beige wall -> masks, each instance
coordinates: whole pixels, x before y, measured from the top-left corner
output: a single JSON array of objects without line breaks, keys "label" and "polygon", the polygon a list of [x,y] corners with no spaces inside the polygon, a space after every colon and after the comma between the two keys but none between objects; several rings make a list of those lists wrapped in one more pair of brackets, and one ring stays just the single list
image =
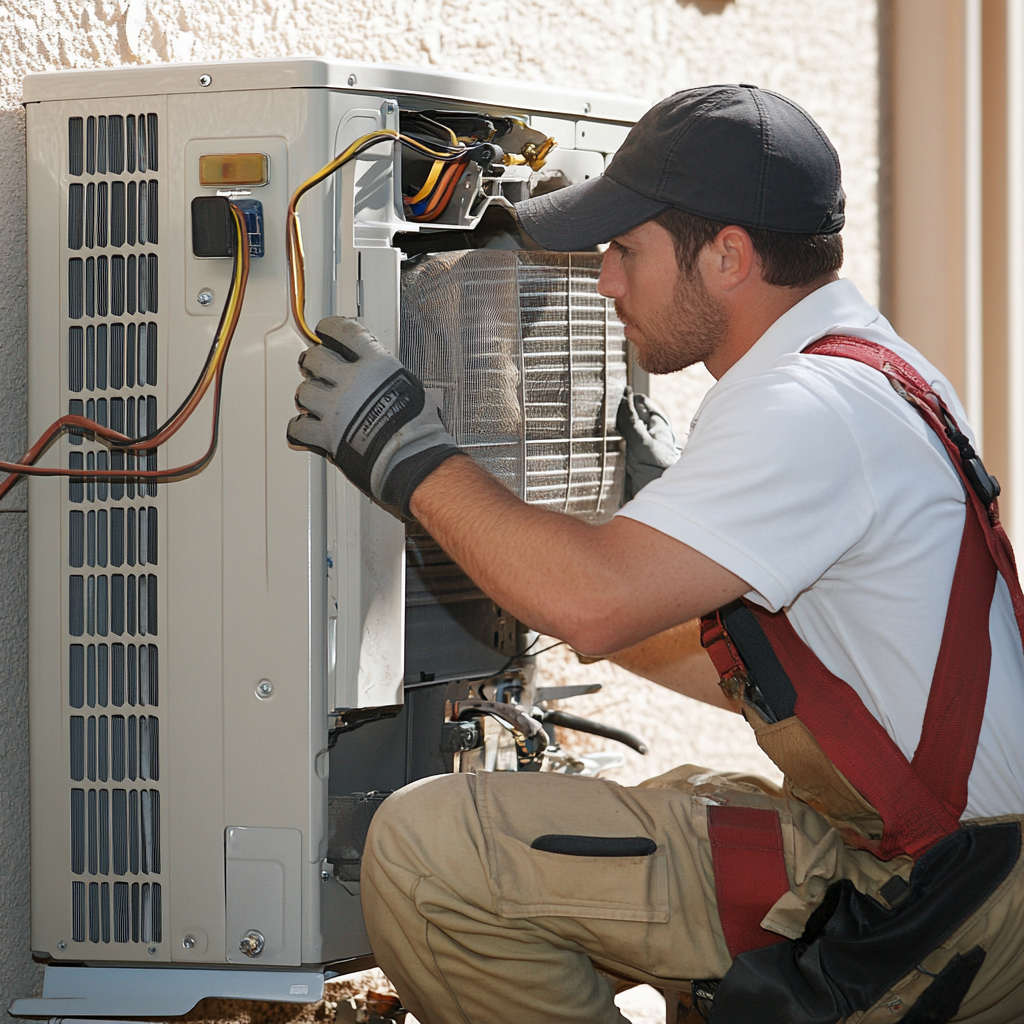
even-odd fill
[{"label": "beige wall", "polygon": [[[624,93],[653,101],[678,88],[711,82],[748,81],[791,95],[820,121],[840,151],[848,200],[847,272],[872,301],[878,294],[878,54],[875,0],[696,0],[478,0],[0,0],[0,354],[0,457],[19,456],[25,446],[23,383],[25,303],[23,114],[19,106],[21,76],[28,71],[140,62],[315,54],[438,67]],[[25,551],[24,492],[12,493],[0,518],[0,850],[4,872],[0,887],[0,1004],[35,987],[39,978],[28,957],[27,893],[27,779],[25,739]],[[583,670],[555,652],[544,669],[549,678],[596,678],[606,683],[606,690],[575,709],[622,723],[645,734],[654,748],[646,761],[633,757],[622,781],[656,773],[684,760],[751,768],[763,765],[742,721],[635,680],[605,664]],[[656,392],[670,407],[682,431],[708,382],[700,372],[657,382]]]}]

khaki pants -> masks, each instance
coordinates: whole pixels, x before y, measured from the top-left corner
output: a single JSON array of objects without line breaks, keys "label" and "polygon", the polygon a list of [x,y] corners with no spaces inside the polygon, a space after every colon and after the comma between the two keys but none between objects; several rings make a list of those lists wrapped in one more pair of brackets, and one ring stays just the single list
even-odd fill
[{"label": "khaki pants", "polygon": [[[609,1024],[626,1021],[612,1002],[613,989],[600,971],[661,987],[680,988],[690,979],[722,978],[731,963],[718,919],[706,811],[712,802],[771,808],[779,812],[791,892],[778,901],[764,921],[775,931],[795,939],[830,881],[846,876],[862,891],[873,894],[895,873],[909,877],[909,858],[884,863],[847,847],[826,820],[804,804],[786,799],[767,782],[739,775],[721,776],[689,764],[633,789],[609,781],[548,774],[487,773],[441,776],[416,782],[387,799],[373,820],[365,849],[361,880],[363,910],[375,957],[421,1024]],[[957,950],[968,950],[982,940],[989,954],[956,1019],[995,1023],[1024,1021],[1024,861],[984,906],[947,941],[948,955],[932,954],[926,968],[899,983],[877,1007],[854,1019],[897,1021],[931,978]],[[658,845],[655,855],[634,857],[569,856],[530,848],[535,838],[552,834],[649,838]]]}]

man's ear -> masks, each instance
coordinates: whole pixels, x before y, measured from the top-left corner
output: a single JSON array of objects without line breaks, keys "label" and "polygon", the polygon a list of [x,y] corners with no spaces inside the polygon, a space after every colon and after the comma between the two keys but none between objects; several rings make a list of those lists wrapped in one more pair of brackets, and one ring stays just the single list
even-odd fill
[{"label": "man's ear", "polygon": [[759,274],[759,264],[750,235],[745,229],[737,225],[731,225],[722,229],[708,247],[710,276],[717,284],[720,292],[729,292],[746,282],[752,274]]}]

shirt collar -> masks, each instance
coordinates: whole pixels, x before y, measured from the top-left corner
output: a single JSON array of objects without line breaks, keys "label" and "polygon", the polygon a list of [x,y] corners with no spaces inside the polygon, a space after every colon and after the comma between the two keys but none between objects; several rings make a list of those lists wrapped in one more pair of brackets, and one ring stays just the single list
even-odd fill
[{"label": "shirt collar", "polygon": [[727,385],[763,372],[782,356],[798,352],[814,341],[830,333],[858,333],[870,328],[888,333],[892,330],[879,312],[863,299],[854,283],[848,279],[841,279],[816,289],[777,319],[749,350],[732,366],[707,393],[691,423],[691,429],[710,397]]}]

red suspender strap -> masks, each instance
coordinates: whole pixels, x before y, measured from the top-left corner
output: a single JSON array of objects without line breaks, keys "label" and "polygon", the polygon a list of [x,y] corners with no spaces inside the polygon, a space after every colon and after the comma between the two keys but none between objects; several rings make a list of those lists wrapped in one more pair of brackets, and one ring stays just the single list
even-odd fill
[{"label": "red suspender strap", "polygon": [[775,810],[728,805],[708,807],[708,827],[712,852],[717,903],[722,928],[730,957],[784,940],[782,936],[761,929],[760,923],[776,901],[790,889],[783,853],[783,844],[779,817]]}]

